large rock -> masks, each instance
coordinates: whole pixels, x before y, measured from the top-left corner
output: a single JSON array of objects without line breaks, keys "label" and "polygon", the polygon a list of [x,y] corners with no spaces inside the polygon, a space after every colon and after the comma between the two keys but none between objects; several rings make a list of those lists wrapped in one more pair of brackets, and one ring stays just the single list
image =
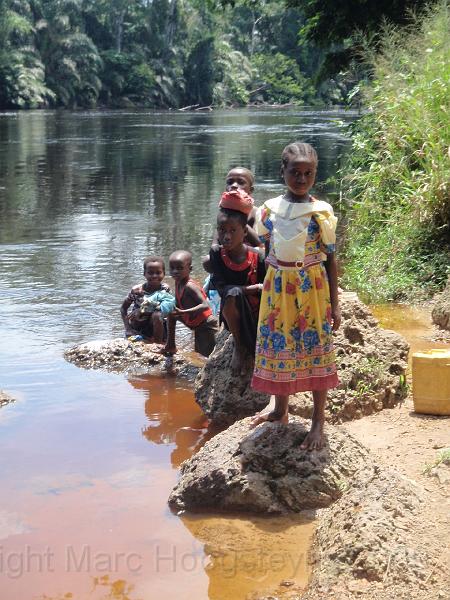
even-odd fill
[{"label": "large rock", "polygon": [[301,600],[328,600],[331,594],[338,600],[354,598],[374,598],[378,600],[434,598],[424,584],[432,573],[434,560],[421,538],[420,532],[423,527],[420,506],[425,501],[424,490],[395,472],[376,467],[372,475],[369,471],[359,473],[348,492],[328,509],[322,511],[312,548],[314,560],[313,576],[308,591]]},{"label": "large rock", "polygon": [[[355,293],[344,293],[340,297],[341,303],[342,321],[340,329],[336,333],[334,338],[337,365],[340,382],[338,388],[329,391],[326,412],[326,420],[335,423],[361,417],[385,408],[392,407],[406,397],[407,391],[405,377],[409,347],[408,343],[397,333],[379,328],[378,323],[366,305],[359,301]],[[312,412],[311,393],[299,393],[290,397],[290,412],[306,417],[310,416]]]},{"label": "large rock", "polygon": [[446,286],[442,293],[438,295],[435,299],[435,303],[432,312],[432,318],[433,322],[443,329],[450,331],[450,277]]},{"label": "large rock", "polygon": [[264,408],[269,403],[270,395],[254,391],[250,387],[250,383],[253,372],[249,367],[243,376],[233,376],[231,370],[231,362],[234,346],[234,338],[226,329],[222,329],[218,336],[216,346],[202,370],[196,378],[194,390],[196,401],[213,424],[219,426],[228,426],[236,421],[248,416],[253,415]]},{"label": "large rock", "polygon": [[[158,352],[161,346],[139,342],[132,342],[123,338],[118,338],[110,340],[93,341],[70,348],[64,352],[64,359],[80,367],[91,369],[103,369],[118,372],[131,372],[135,373],[162,372],[167,368],[166,358]],[[195,378],[204,362],[204,358],[194,353],[180,351],[174,356],[173,365],[169,371],[192,380]]]},{"label": "large rock", "polygon": [[179,510],[243,511],[257,513],[288,513],[328,506],[342,495],[356,473],[362,470],[373,471],[373,466],[366,449],[350,436],[339,431],[334,426],[326,426],[326,444],[322,450],[317,452],[301,451],[300,446],[311,424],[297,417],[291,417],[288,425],[277,423],[265,423],[254,429],[250,428],[250,418],[238,422],[206,443],[198,453],[182,465],[180,479],[169,498],[170,505]]}]

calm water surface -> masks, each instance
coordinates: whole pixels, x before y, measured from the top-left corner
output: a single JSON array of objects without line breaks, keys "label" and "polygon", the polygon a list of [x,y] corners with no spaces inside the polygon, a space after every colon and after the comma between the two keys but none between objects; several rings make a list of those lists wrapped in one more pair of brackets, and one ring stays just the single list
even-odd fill
[{"label": "calm water surface", "polygon": [[[330,111],[240,110],[206,114],[142,111],[53,112],[0,113],[0,387],[18,399],[0,410],[0,600],[84,598],[238,600],[275,590],[285,578],[304,586],[308,576],[306,553],[314,525],[302,519],[268,519],[177,516],[168,511],[166,500],[178,477],[178,468],[211,434],[187,384],[179,381],[80,370],[62,359],[64,349],[80,342],[122,335],[118,306],[131,286],[141,280],[142,260],[149,252],[167,256],[175,249],[186,248],[194,252],[194,271],[201,279],[200,259],[209,247],[216,210],[226,171],[239,163],[256,172],[256,204],[280,192],[279,157],[285,144],[299,138],[313,143],[320,154],[319,183],[335,173],[347,143],[338,120],[350,121],[354,114]],[[319,197],[331,190],[318,187]]]}]

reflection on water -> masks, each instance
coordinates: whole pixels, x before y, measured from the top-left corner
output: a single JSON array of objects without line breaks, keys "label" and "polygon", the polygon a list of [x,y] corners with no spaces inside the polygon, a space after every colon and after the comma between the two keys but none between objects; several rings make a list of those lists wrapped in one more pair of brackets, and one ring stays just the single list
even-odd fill
[{"label": "reflection on water", "polygon": [[[0,113],[0,386],[18,399],[0,408],[0,600],[117,598],[121,600],[160,598],[183,600],[215,598],[233,600],[276,587],[286,576],[302,586],[307,579],[304,558],[313,524],[294,521],[176,517],[167,508],[167,499],[177,480],[177,467],[212,435],[189,391],[176,379],[133,377],[78,369],[62,360],[63,350],[73,344],[122,334],[119,306],[131,287],[142,279],[142,258],[153,252],[166,258],[177,247],[193,251],[195,276],[201,280],[200,258],[208,249],[224,177],[230,167],[241,164],[256,172],[256,204],[280,193],[279,156],[285,144],[298,138],[314,143],[320,158],[318,179],[322,182],[336,171],[347,142],[336,119],[351,120],[354,115],[337,111],[268,110],[215,111],[209,114],[142,111],[36,111]],[[231,575],[229,566],[239,556]]]},{"label": "reflection on water", "polygon": [[173,467],[177,467],[185,460],[192,456],[214,433],[214,429],[208,430],[208,423],[202,411],[192,398],[192,391],[180,387],[180,383],[171,378],[167,378],[161,385],[149,387],[149,378],[142,377],[138,378],[130,378],[129,381],[134,388],[144,390],[148,393],[145,402],[145,414],[150,424],[141,431],[146,439],[156,444],[170,444],[174,447],[171,453],[171,463]]},{"label": "reflection on water", "polygon": [[238,600],[248,598],[257,589],[259,595],[283,594],[282,582],[289,582],[289,592],[293,593],[292,584],[297,592],[305,587],[309,575],[307,552],[314,529],[314,523],[303,516],[278,518],[250,517],[233,518],[217,517],[203,518],[190,515],[182,517],[183,523],[200,542],[204,543],[204,555],[208,559],[205,569],[209,579],[208,596],[210,600],[220,600],[227,598]]}]

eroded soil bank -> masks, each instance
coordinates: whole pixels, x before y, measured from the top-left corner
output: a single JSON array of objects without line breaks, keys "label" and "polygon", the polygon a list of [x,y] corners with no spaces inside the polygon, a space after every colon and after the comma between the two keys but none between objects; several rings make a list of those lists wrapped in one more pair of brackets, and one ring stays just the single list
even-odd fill
[{"label": "eroded soil bank", "polygon": [[[403,403],[357,420],[349,421],[339,426],[341,430],[349,433],[367,448],[380,470],[378,475],[361,488],[362,481],[357,481],[347,496],[319,514],[320,523],[312,546],[313,576],[306,594],[294,596],[303,600],[345,600],[355,598],[363,600],[442,600],[450,598],[448,589],[450,557],[450,465],[442,458],[450,445],[450,417],[415,414],[411,392]],[[447,333],[431,324],[432,304],[424,307],[374,307],[374,313],[383,325],[395,330],[406,338],[411,346],[411,352],[436,348],[449,347]],[[408,372],[409,385],[412,380]]]}]

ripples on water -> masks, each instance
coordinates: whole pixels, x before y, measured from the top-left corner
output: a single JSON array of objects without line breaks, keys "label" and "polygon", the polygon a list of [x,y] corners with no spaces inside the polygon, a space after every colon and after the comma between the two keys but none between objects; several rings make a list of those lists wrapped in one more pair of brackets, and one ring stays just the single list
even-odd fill
[{"label": "ripples on water", "polygon": [[[236,547],[254,541],[250,554],[254,562],[260,547],[283,547],[294,554],[300,535],[309,536],[312,530],[303,523],[274,521],[272,526],[286,532],[262,535],[254,521],[209,520],[183,521],[167,512],[166,499],[177,478],[176,468],[210,436],[190,390],[182,388],[184,383],[81,370],[63,361],[63,349],[84,341],[123,335],[118,307],[131,286],[142,280],[142,259],[150,253],[166,257],[175,249],[186,248],[194,253],[194,274],[202,281],[201,258],[208,250],[219,198],[228,169],[238,164],[251,168],[256,173],[256,204],[280,192],[279,159],[283,146],[297,138],[312,142],[319,152],[319,181],[335,173],[347,141],[336,120],[351,120],[354,115],[337,111],[217,111],[209,114],[139,111],[52,112],[48,111],[0,113],[0,387],[17,396],[19,401],[0,410],[0,480],[0,545],[4,552],[23,554],[26,546],[39,553],[48,544],[55,553],[55,571],[31,572],[18,578],[0,569],[0,588],[24,600],[34,597],[56,598],[75,591],[77,599],[98,597],[107,592],[123,599],[143,597],[237,599],[254,590],[267,589],[289,573],[237,573],[227,578],[227,565],[210,553],[209,544],[225,549],[229,562]],[[98,570],[69,574],[63,560],[68,545],[79,551],[86,545],[99,552],[134,552],[145,559],[139,573],[121,566],[99,575]],[[155,552],[194,552],[199,560],[191,575],[179,566],[174,573],[167,561],[159,572],[154,565]],[[306,565],[297,577],[304,582]]]}]

